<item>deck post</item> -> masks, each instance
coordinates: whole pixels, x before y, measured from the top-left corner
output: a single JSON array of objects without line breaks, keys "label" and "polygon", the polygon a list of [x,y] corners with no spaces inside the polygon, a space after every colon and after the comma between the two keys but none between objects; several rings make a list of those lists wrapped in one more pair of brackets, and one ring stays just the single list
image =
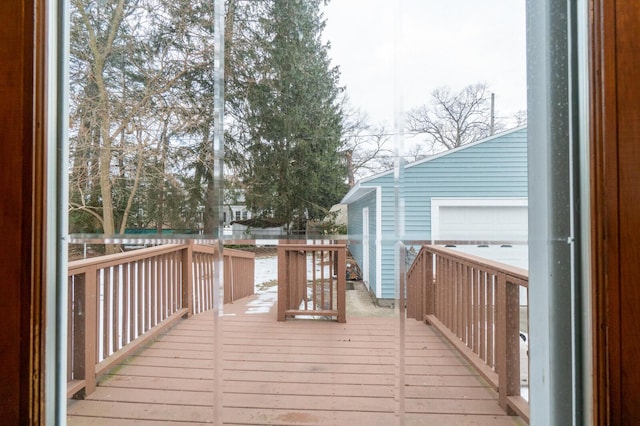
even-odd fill
[{"label": "deck post", "polygon": [[506,376],[504,382],[506,383],[507,395],[508,397],[520,395],[520,317],[519,313],[520,303],[520,298],[519,296],[520,288],[519,284],[512,282],[507,275],[506,284],[506,347],[506,355],[507,367],[505,371]]},{"label": "deck post", "polygon": [[346,273],[343,271],[346,271],[346,246],[339,246],[337,253],[338,262],[337,267],[338,286],[337,291],[337,303],[338,315],[337,319],[338,323],[346,323]]},{"label": "deck post", "polygon": [[182,259],[182,307],[187,309],[186,317],[192,316],[194,311],[193,306],[193,252],[194,244],[193,240],[189,240],[183,250]]},{"label": "deck post", "polygon": [[413,284],[414,290],[414,294],[416,295],[416,299],[413,305],[415,310],[414,317],[417,321],[423,321],[426,313],[425,309],[426,303],[426,289],[427,285],[425,265],[426,261],[426,253],[419,254],[419,259],[420,265],[417,271],[418,275]]},{"label": "deck post", "polygon": [[278,321],[285,321],[286,317],[285,313],[288,305],[289,285],[287,273],[288,272],[287,259],[288,252],[280,244],[277,249],[278,253],[278,312],[277,310],[278,317]]},{"label": "deck post", "polygon": [[424,315],[435,315],[435,294],[434,271],[433,253],[430,251],[426,251],[424,258],[425,266],[424,271],[425,269],[424,283],[425,287],[424,294]]},{"label": "deck post", "polygon": [[496,368],[498,375],[499,405],[510,415],[516,414],[508,404],[508,397],[520,395],[519,388],[519,316],[518,312],[519,304],[518,286],[508,282],[505,273],[499,273],[497,277],[497,311],[496,334]]},{"label": "deck post", "polygon": [[96,378],[95,369],[97,361],[97,312],[98,308],[97,289],[97,271],[96,267],[90,267],[84,275],[83,304],[83,312],[79,315],[84,315],[84,320],[80,322],[82,329],[75,331],[75,338],[79,339],[75,349],[83,353],[75,353],[80,356],[77,359],[79,364],[83,365],[85,386],[84,395],[92,394],[96,387]]}]

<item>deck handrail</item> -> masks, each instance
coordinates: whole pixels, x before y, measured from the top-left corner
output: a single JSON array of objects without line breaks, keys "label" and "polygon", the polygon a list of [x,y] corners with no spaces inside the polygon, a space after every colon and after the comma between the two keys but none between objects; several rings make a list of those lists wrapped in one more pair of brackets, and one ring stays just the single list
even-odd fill
[{"label": "deck handrail", "polygon": [[407,317],[428,322],[440,331],[498,392],[500,406],[508,413],[518,415],[529,422],[529,404],[520,394],[520,338],[519,331],[520,287],[528,288],[528,272],[525,270],[442,247],[424,244],[407,273]]},{"label": "deck handrail", "polygon": [[[178,320],[213,308],[214,275],[217,249],[213,246],[199,245],[191,241],[185,244],[171,244],[70,262],[68,266],[68,379],[67,396],[82,398],[94,391],[99,377]],[[255,254],[226,248],[223,252],[224,270],[224,302],[228,303],[253,293]]]},{"label": "deck handrail", "polygon": [[[346,244],[279,244],[278,249],[278,321],[284,321],[288,318],[297,316],[334,317],[340,323],[346,322]],[[311,261],[311,271],[307,270]]]}]

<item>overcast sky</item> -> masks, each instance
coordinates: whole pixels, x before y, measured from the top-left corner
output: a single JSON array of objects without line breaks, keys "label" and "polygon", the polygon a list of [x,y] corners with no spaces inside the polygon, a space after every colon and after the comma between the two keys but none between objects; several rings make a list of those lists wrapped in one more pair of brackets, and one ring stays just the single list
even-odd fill
[{"label": "overcast sky", "polygon": [[[496,95],[496,116],[509,117],[518,111],[526,109],[525,0],[332,0],[324,10],[327,23],[323,36],[332,43],[330,54],[335,65],[341,69],[341,84],[346,86],[352,105],[368,113],[373,122],[384,122],[392,129],[394,113],[393,69],[394,45],[398,46],[401,57],[402,104],[405,111],[427,102],[433,89],[446,85],[457,91],[470,84],[485,81]],[[394,15],[397,4],[401,1],[401,33],[394,37]]]}]

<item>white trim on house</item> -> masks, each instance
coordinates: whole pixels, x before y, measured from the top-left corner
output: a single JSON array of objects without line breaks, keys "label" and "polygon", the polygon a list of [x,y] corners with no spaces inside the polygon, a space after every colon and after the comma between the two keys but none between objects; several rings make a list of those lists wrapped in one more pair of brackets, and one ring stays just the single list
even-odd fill
[{"label": "white trim on house", "polygon": [[375,190],[376,188],[375,186],[371,187],[361,186],[361,182],[357,182],[349,191],[343,198],[340,203],[343,204],[351,204],[359,199]]},{"label": "white trim on house", "polygon": [[368,291],[370,288],[370,232],[369,228],[370,226],[369,207],[364,207],[362,210],[362,218],[363,228],[362,237],[363,235],[362,254],[363,261],[362,268],[362,278],[365,285]]},{"label": "white trim on house", "polygon": [[376,250],[376,297],[380,299],[382,296],[382,190],[381,186],[376,186],[376,234],[375,238]]},{"label": "white trim on house", "polygon": [[460,206],[467,207],[499,207],[503,206],[512,207],[524,207],[528,206],[528,202],[527,198],[489,198],[480,197],[476,198],[431,198],[431,242],[433,243],[440,239],[440,207],[456,207]]}]

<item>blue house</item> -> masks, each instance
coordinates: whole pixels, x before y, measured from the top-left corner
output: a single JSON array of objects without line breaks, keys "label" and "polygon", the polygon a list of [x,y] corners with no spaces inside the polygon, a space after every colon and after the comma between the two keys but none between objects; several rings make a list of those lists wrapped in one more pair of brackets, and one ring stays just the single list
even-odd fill
[{"label": "blue house", "polygon": [[395,298],[395,284],[397,273],[396,249],[399,239],[409,246],[427,241],[436,242],[455,241],[475,244],[495,242],[525,244],[527,240],[527,128],[521,127],[406,165],[396,181],[393,170],[360,180],[341,201],[348,206],[348,228],[351,253],[360,266],[365,284],[377,299],[390,300]]}]

